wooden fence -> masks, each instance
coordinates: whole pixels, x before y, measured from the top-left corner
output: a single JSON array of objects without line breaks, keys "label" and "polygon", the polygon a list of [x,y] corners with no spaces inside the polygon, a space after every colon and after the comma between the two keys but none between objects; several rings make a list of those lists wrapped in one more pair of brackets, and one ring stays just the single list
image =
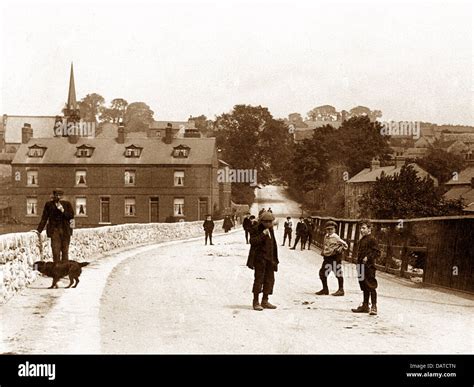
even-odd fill
[{"label": "wooden fence", "polygon": [[[382,249],[382,255],[377,263],[377,269],[404,277],[420,277],[424,283],[474,293],[474,216],[451,216],[443,217],[391,220],[371,220],[373,227],[373,234],[378,241]],[[324,224],[329,220],[335,221],[338,225],[338,234],[350,245],[345,259],[351,262],[356,262],[358,243],[360,236],[360,225],[358,220],[352,219],[341,219],[326,217],[313,217],[315,227],[313,240],[318,247],[322,246],[324,235]]]}]

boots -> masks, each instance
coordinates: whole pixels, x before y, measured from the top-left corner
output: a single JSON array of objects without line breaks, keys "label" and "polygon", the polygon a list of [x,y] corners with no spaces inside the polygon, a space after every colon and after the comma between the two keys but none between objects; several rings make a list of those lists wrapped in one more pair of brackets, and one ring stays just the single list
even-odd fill
[{"label": "boots", "polygon": [[373,315],[377,315],[377,308],[376,304],[372,304],[370,311],[370,313],[368,314]]},{"label": "boots", "polygon": [[332,294],[334,296],[344,296],[344,294],[345,294],[343,289],[340,288],[340,289]]},{"label": "boots", "polygon": [[355,309],[350,309],[355,313],[369,313],[369,308],[368,304],[364,303],[363,304],[359,306],[359,307]]},{"label": "boots", "polygon": [[327,278],[323,277],[322,278],[320,277],[323,287],[323,289],[315,293],[317,295],[328,295],[329,293],[327,282]]},{"label": "boots", "polygon": [[262,300],[261,307],[265,309],[274,309],[278,308],[276,306],[271,304],[268,300],[268,296],[264,295]]},{"label": "boots", "polygon": [[259,298],[258,294],[256,294],[254,295],[253,304],[253,309],[257,311],[263,311],[263,307],[260,305],[259,301],[258,297]]},{"label": "boots", "polygon": [[343,283],[343,277],[337,277],[339,289],[334,293],[331,295],[336,296],[344,296]]}]

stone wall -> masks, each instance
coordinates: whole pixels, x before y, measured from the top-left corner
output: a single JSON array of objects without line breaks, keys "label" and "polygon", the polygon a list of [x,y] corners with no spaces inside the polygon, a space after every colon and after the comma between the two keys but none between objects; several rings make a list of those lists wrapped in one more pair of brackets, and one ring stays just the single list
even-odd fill
[{"label": "stone wall", "polygon": [[[188,238],[203,235],[202,221],[192,222],[141,224],[130,224],[83,229],[76,229],[71,240],[69,252],[69,259],[79,261],[92,261],[99,258],[105,253],[115,249]],[[38,236],[33,232],[26,232],[0,235],[0,304],[5,302],[16,293],[34,281],[38,273],[33,270],[33,262],[40,260],[52,260],[50,245],[50,239],[46,237],[46,232],[41,233],[41,244]],[[222,228],[222,221],[215,221],[215,232],[220,232]]]}]

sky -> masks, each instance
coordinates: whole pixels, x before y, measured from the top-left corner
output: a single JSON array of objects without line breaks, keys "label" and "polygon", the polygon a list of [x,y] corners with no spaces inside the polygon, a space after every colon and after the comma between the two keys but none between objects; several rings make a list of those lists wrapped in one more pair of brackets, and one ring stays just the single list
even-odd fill
[{"label": "sky", "polygon": [[78,99],[96,91],[109,102],[114,98],[123,98],[130,102],[143,101],[152,108],[156,120],[185,120],[191,115],[205,114],[209,119],[231,110],[236,103],[267,106],[275,118],[286,118],[289,113],[298,112],[305,116],[313,107],[329,104],[339,111],[361,105],[383,111],[383,120],[404,120],[451,124],[474,125],[473,84],[473,7],[470,1],[406,1],[330,2],[277,0],[157,1],[151,2],[95,0],[74,3],[6,0],[0,4],[0,113],[14,115],[55,115],[60,113],[67,97],[70,63],[74,63],[75,81]]}]

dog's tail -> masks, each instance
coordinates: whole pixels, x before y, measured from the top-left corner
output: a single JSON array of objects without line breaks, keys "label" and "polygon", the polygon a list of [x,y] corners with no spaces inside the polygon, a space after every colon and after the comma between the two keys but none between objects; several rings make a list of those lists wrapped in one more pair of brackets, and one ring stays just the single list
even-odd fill
[{"label": "dog's tail", "polygon": [[79,263],[80,266],[83,267],[89,265],[89,262],[83,262]]}]

